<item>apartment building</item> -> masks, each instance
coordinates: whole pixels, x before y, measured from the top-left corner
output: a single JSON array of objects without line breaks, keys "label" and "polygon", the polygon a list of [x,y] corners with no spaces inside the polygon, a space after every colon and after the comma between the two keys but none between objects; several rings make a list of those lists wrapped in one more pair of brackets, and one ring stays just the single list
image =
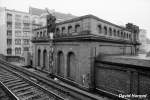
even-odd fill
[{"label": "apartment building", "polygon": [[0,54],[3,54],[9,56],[23,56],[24,52],[27,51],[31,51],[31,44],[30,39],[32,34],[32,30],[31,17],[29,13],[25,12],[18,11],[14,10],[10,10],[5,8],[0,8],[0,21],[1,19],[0,28],[0,44],[1,48],[0,49]]},{"label": "apartment building", "polygon": [[[31,41],[32,35],[32,29],[38,28],[46,25],[46,16],[48,13],[47,11],[43,9],[33,8],[34,7],[29,7],[29,12],[24,12],[13,10],[8,9],[4,7],[0,7],[0,44],[0,54],[2,54],[6,56],[17,56],[24,57],[26,54],[26,52],[30,52],[32,55],[32,45]],[[54,10],[50,10],[49,9],[50,13],[54,13],[56,17],[58,22],[73,18],[75,18],[76,17],[70,14],[65,14],[57,12],[52,11]]]}]

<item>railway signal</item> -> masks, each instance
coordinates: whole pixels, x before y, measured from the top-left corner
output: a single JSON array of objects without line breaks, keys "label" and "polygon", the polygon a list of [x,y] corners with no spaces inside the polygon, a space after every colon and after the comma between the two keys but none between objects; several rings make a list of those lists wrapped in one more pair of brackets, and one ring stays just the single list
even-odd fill
[{"label": "railway signal", "polygon": [[52,74],[53,73],[54,61],[53,57],[55,56],[53,56],[54,52],[53,39],[54,32],[55,34],[56,22],[55,24],[56,19],[54,15],[52,15],[52,12],[51,14],[47,8],[46,10],[48,13],[46,21],[47,19],[47,32],[49,33],[50,41],[50,45],[49,58],[49,72]]}]

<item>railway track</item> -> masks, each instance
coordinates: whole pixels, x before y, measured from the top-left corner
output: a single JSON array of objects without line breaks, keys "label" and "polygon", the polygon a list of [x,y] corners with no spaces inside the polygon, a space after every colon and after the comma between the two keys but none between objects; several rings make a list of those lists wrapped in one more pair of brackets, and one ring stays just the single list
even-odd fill
[{"label": "railway track", "polygon": [[[102,95],[93,94],[86,91],[81,90],[75,87],[70,86],[72,85],[65,84],[62,82],[56,81],[52,79],[39,74],[34,72],[32,72],[24,68],[13,65],[1,59],[0,60],[0,68],[2,67],[3,69],[7,69],[8,72],[12,73],[12,72],[16,75],[17,73],[17,77],[20,78],[20,77],[24,79],[26,83],[27,81],[32,84],[29,86],[32,86],[40,88],[41,89],[37,89],[37,91],[40,90],[45,92],[50,98],[51,99],[42,99],[45,100],[121,100],[119,99],[112,99],[108,96]],[[34,99],[37,100],[42,100],[40,96],[39,99]],[[28,99],[31,100],[35,100],[33,99]],[[14,91],[13,93],[15,94]],[[44,97],[46,97],[45,95]],[[0,70],[1,72],[1,69]],[[31,82],[32,81],[34,82]],[[17,96],[17,93],[16,94]]]},{"label": "railway track", "polygon": [[36,83],[28,79],[20,74],[16,72],[14,72],[6,68],[3,68],[6,66],[0,66],[0,80],[7,88],[10,92],[12,92],[13,95],[16,100],[66,100],[60,96],[56,94],[51,91],[47,90],[46,88],[42,87]]}]

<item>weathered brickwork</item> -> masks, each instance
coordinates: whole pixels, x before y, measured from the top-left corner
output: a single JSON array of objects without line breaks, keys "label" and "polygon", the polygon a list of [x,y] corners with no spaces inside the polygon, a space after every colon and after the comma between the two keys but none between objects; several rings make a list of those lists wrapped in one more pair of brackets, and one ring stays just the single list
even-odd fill
[{"label": "weathered brickwork", "polygon": [[139,94],[149,94],[150,92],[150,75],[147,75],[139,74]]},{"label": "weathered brickwork", "polygon": [[[94,87],[94,81],[95,72],[94,67],[95,69],[94,62],[94,58],[98,56],[103,54],[120,55],[135,55],[137,52],[137,48],[138,42],[134,42],[134,37],[133,37],[135,33],[128,30],[128,29],[111,23],[98,18],[92,15],[87,15],[80,17],[76,18],[62,22],[56,24],[56,30],[54,34],[53,44],[54,52],[54,65],[52,69],[49,65],[49,53],[51,48],[50,47],[50,34],[46,32],[46,27],[39,28],[34,30],[34,36],[32,40],[34,47],[33,62],[33,66],[39,69],[59,76],[74,82],[78,84],[83,87],[91,88]],[[96,76],[97,80],[98,84],[100,81],[100,85],[97,85],[97,86],[105,88],[108,86],[111,88],[109,90],[116,91],[122,91],[129,92],[129,88],[125,89],[125,86],[130,87],[130,86],[125,84],[129,84],[129,78],[130,76],[123,70],[113,70],[115,69],[109,70],[104,68],[101,70],[97,70]],[[118,85],[117,89],[115,86],[115,85],[119,83],[123,83],[122,85]],[[116,77],[118,80],[117,82],[115,79]],[[113,84],[108,84],[112,82],[114,82]],[[112,77],[112,81],[109,78]],[[122,77],[125,80],[121,80]],[[103,84],[107,82],[109,83],[105,84]],[[106,76],[102,75],[106,74]],[[112,88],[116,88],[115,90]],[[97,78],[98,75],[99,78]]]},{"label": "weathered brickwork", "polygon": [[[133,59],[129,58],[127,58],[133,62],[133,64],[126,64],[129,62],[123,63],[118,61],[120,60],[116,60],[116,62],[112,61],[112,62],[105,59],[106,60],[100,60],[104,58],[99,58],[96,60],[95,67],[95,82],[96,88],[98,88],[100,90],[105,90],[112,93],[117,94],[117,95],[121,93],[124,94],[136,94],[143,95],[147,94],[148,95],[150,91],[149,92],[150,82],[150,71],[149,67],[144,65],[140,66],[139,65],[140,62],[136,62],[136,66]],[[126,61],[124,58],[124,62]],[[107,58],[109,58],[108,56]],[[123,59],[122,57],[121,59]],[[143,61],[142,59],[141,61]],[[148,60],[147,62],[149,62]]]}]

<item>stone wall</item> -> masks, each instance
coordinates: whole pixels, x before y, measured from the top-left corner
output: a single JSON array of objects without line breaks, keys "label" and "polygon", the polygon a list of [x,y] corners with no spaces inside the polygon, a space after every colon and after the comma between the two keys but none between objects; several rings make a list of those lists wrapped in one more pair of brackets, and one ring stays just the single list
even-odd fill
[{"label": "stone wall", "polygon": [[[129,45],[119,44],[115,43],[99,42],[94,42],[82,41],[78,42],[72,41],[72,42],[70,41],[66,42],[56,42],[53,44],[54,48],[54,68],[52,69],[50,69],[49,62],[49,56],[50,46],[48,42],[46,43],[35,43],[34,46],[34,56],[33,61],[34,67],[38,68],[38,69],[46,71],[50,73],[51,71],[55,74],[65,78],[69,80],[68,73],[72,73],[75,77],[75,79],[70,79],[73,81],[79,84],[84,87],[89,87],[92,81],[93,77],[92,78],[93,72],[92,73],[93,66],[92,57],[98,56],[100,54],[131,54],[131,46]],[[75,56],[75,65],[72,71],[70,72],[69,69],[70,68],[68,65],[68,55],[69,53],[73,53]],[[58,55],[59,52],[62,52],[63,57],[63,63],[64,69],[60,68],[59,68]],[[47,61],[46,66],[43,70],[43,51],[46,50],[47,52]],[[40,50],[41,51],[40,56],[40,67],[38,64],[38,50]],[[59,69],[61,69],[62,71],[60,72],[64,75],[60,75],[58,72]]]}]

